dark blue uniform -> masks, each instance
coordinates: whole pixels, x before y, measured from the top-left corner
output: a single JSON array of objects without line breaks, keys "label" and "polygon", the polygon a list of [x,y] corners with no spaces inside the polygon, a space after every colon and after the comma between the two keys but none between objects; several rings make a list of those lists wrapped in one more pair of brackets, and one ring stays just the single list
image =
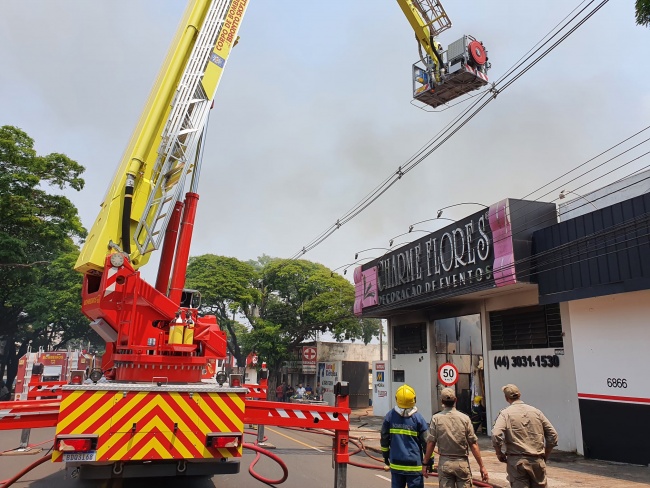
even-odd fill
[{"label": "dark blue uniform", "polygon": [[417,412],[417,408],[404,409],[395,406],[385,417],[382,426],[380,443],[384,457],[391,470],[391,488],[420,488],[424,487],[422,472],[422,460],[426,447],[426,436],[428,429],[428,425],[421,414]]}]

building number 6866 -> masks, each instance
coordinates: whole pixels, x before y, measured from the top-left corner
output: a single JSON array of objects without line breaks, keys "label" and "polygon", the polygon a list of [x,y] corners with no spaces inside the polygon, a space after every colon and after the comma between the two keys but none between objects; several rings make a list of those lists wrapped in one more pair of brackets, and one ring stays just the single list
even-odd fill
[{"label": "building number 6866", "polygon": [[628,387],[626,378],[607,378],[607,386],[613,388],[626,388]]}]

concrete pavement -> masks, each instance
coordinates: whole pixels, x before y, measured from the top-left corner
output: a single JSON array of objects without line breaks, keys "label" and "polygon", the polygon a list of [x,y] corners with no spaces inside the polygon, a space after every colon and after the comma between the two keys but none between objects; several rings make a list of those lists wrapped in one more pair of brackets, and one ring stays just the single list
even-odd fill
[{"label": "concrete pavement", "polygon": [[[650,467],[587,459],[574,453],[554,451],[547,465],[548,488],[582,487],[597,488],[638,488],[650,486]],[[350,421],[350,434],[353,438],[360,439],[368,450],[380,453],[379,437],[383,418],[374,415],[371,408],[353,410]],[[509,484],[506,478],[506,465],[498,461],[490,440],[487,436],[481,435],[479,440],[482,456],[490,477],[490,482],[497,488],[508,488]],[[470,453],[470,463],[474,474],[477,478],[479,473],[478,465]]]}]

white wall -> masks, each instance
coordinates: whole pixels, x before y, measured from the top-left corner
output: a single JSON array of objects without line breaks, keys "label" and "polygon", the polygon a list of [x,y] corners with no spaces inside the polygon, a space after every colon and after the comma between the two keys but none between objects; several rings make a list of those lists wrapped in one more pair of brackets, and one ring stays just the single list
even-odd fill
[{"label": "white wall", "polygon": [[[559,367],[545,367],[537,366],[536,356],[552,356],[559,352],[554,349],[524,349],[522,350],[489,351],[486,365],[490,372],[489,394],[487,400],[490,404],[490,414],[492,418],[488,419],[490,430],[500,410],[508,405],[501,390],[502,385],[511,383],[515,384],[521,389],[523,401],[540,409],[550,421],[558,432],[559,436],[558,449],[565,451],[576,451],[577,449],[573,415],[569,415],[569,406],[576,395],[573,379],[573,360],[570,353],[559,355]],[[515,367],[513,358],[518,356],[530,358],[535,366],[519,366]],[[495,366],[495,357],[508,357],[509,366]],[[568,351],[565,347],[563,352]]]},{"label": "white wall", "polygon": [[[317,361],[365,361],[369,363],[380,359],[380,345],[378,344],[348,343],[326,342],[317,341],[316,345],[317,349]],[[384,351],[383,355],[386,359],[387,349],[387,345],[384,345]]]},{"label": "white wall", "polygon": [[[650,290],[639,291],[586,299],[569,302],[569,309],[574,348],[578,395],[586,394],[650,399],[650,378],[648,360],[650,345]],[[607,378],[626,379],[627,388],[607,386]]]},{"label": "white wall", "polygon": [[623,179],[589,193],[582,193],[579,189],[578,193],[568,193],[566,197],[569,201],[562,203],[558,206],[559,212],[559,221],[562,222],[594,211],[635,197],[647,193],[650,189],[650,170],[648,170]]},{"label": "white wall", "polygon": [[[431,375],[430,361],[435,361],[435,354],[424,353],[420,354],[398,354],[394,355],[390,363],[391,387],[391,407],[395,405],[394,399],[395,391],[404,384],[407,384],[415,389],[418,401],[417,400],[418,411],[423,415],[426,420],[430,419],[432,412],[430,399],[432,386],[435,383]],[[392,382],[392,372],[395,370],[405,370],[405,383]],[[440,410],[437,407],[435,411]]]}]

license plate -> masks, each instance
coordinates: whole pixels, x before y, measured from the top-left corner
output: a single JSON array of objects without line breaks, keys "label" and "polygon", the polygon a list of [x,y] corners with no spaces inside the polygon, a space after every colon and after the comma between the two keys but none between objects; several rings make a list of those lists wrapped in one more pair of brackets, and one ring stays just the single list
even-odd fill
[{"label": "license plate", "polygon": [[63,453],[63,461],[66,462],[92,461],[96,461],[96,451],[89,451],[91,452],[75,453]]}]

